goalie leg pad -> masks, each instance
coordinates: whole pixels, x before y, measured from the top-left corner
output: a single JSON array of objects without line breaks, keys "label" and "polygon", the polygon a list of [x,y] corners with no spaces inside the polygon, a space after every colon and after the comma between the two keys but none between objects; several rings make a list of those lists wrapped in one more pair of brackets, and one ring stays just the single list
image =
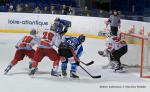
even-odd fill
[{"label": "goalie leg pad", "polygon": [[102,67],[104,69],[115,69],[115,68],[118,63],[115,61],[110,61],[108,64]]}]

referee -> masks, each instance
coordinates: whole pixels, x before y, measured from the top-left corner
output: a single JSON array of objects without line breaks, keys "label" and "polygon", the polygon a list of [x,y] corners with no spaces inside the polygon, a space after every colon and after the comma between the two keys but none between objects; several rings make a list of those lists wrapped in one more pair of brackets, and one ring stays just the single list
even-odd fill
[{"label": "referee", "polygon": [[107,27],[110,23],[111,35],[113,36],[117,36],[118,32],[118,28],[120,28],[120,22],[121,24],[120,18],[117,11],[113,11],[112,16],[111,14],[106,24]]}]

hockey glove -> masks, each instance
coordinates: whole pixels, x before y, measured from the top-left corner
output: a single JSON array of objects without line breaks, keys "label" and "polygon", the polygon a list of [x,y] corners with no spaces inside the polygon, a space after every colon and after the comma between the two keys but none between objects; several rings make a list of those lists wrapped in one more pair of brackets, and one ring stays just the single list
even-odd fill
[{"label": "hockey glove", "polygon": [[104,55],[104,51],[98,51],[98,54],[102,56]]},{"label": "hockey glove", "polygon": [[80,65],[80,61],[78,61],[76,63],[78,67]]},{"label": "hockey glove", "polygon": [[18,49],[20,47],[16,45],[15,48]]}]

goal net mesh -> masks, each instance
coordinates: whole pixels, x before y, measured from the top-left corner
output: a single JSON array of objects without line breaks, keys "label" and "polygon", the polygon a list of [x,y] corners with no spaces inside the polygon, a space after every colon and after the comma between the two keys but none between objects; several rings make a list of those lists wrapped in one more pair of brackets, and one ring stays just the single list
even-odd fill
[{"label": "goal net mesh", "polygon": [[129,70],[129,68],[131,69],[136,68],[136,72],[140,72],[140,77],[150,78],[150,43],[147,38],[146,40],[143,36],[136,34],[120,33],[121,40],[122,39],[123,39],[127,41],[128,45],[128,51],[121,59],[122,64],[126,67],[128,67]]}]

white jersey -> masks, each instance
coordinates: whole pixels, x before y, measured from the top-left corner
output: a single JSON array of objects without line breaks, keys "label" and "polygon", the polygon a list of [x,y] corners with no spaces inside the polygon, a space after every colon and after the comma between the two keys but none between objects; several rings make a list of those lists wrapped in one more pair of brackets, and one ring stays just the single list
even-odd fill
[{"label": "white jersey", "polygon": [[60,44],[62,41],[62,36],[57,33],[53,32],[54,31],[51,31],[47,32],[43,32],[43,35],[39,46],[37,47],[40,48],[53,48],[51,47],[56,46],[58,48]]},{"label": "white jersey", "polygon": [[54,33],[54,36],[52,40],[52,45],[57,47],[58,48],[60,44],[63,40],[61,35],[57,33]]},{"label": "white jersey", "polygon": [[111,51],[115,49],[113,48],[116,48],[116,44],[118,40],[118,37],[114,36],[107,38],[106,43],[106,44],[107,49],[105,49]]},{"label": "white jersey", "polygon": [[121,41],[115,41],[113,45],[110,46],[106,49],[109,50],[111,52],[118,50],[123,47],[128,45],[126,43],[124,40],[119,40]]},{"label": "white jersey", "polygon": [[106,39],[106,44],[105,42],[106,46],[106,47],[113,46],[113,43],[114,45],[116,41],[112,39],[114,38],[112,37],[110,37]]},{"label": "white jersey", "polygon": [[113,37],[111,37],[106,40],[106,44],[107,48],[108,51],[112,52],[116,50],[118,50],[124,46],[126,46],[127,45],[125,41],[121,40],[119,42],[119,38],[115,36]]}]

